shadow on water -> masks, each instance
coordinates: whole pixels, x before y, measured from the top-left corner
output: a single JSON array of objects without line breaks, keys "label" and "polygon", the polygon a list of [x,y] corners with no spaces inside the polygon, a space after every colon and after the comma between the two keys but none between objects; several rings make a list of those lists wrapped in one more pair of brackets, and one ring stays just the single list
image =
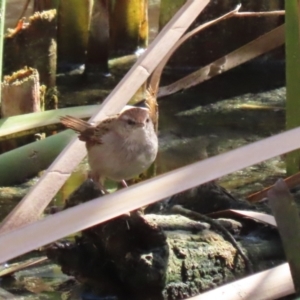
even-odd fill
[{"label": "shadow on water", "polygon": [[[280,61],[270,61],[262,58],[252,62],[248,63],[192,88],[164,98],[159,99],[160,115],[160,154],[158,160],[158,172],[161,173],[206,157],[215,155],[280,132],[284,129],[285,121],[285,86],[284,63]],[[249,168],[238,175],[231,174],[220,180],[228,188],[237,188],[247,183],[257,184],[257,182],[267,178],[272,175],[282,175],[284,171],[281,167],[285,166],[279,157],[264,163],[264,175],[258,175],[260,171],[255,171],[255,167]],[[247,178],[246,183],[243,177]]]},{"label": "shadow on water", "polygon": [[[267,59],[270,55],[268,54],[255,60],[251,61],[222,74],[189,89],[171,96],[173,98],[185,99],[190,101],[183,101],[187,108],[191,108],[195,105],[204,105],[231,98],[247,94],[255,94],[272,90],[280,87],[285,86],[285,64],[283,60],[279,60]],[[184,71],[180,70],[176,71],[167,69],[162,78],[162,85],[166,85],[175,81],[195,70]]]}]

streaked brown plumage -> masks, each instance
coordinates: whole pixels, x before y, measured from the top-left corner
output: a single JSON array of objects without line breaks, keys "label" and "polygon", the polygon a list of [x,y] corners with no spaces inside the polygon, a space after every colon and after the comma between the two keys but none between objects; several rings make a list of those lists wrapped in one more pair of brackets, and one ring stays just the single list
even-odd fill
[{"label": "streaked brown plumage", "polygon": [[91,170],[90,174],[92,179],[96,182],[100,182],[102,189],[104,179],[107,178],[117,181],[121,181],[133,178],[141,173],[150,166],[155,159],[157,153],[158,143],[155,131],[147,109],[137,107],[133,107],[117,115],[107,119],[97,125],[93,125],[80,119],[69,116],[61,117],[61,122],[67,127],[79,133],[79,139],[86,142],[89,163]]}]

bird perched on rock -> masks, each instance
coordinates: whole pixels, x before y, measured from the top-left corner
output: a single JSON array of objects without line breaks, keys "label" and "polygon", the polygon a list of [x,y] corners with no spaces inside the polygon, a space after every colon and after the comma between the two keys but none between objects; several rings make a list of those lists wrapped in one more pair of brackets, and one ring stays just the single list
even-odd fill
[{"label": "bird perched on rock", "polygon": [[104,185],[105,177],[121,183],[125,186],[127,186],[125,181],[139,175],[153,163],[156,157],[158,148],[158,141],[152,121],[149,115],[149,110],[145,108],[135,107],[131,107],[119,114],[108,118],[97,125],[93,125],[80,119],[70,116],[61,117],[61,123],[67,127],[79,133],[79,139],[85,142],[88,154],[88,160],[90,167],[90,178],[97,184],[99,184],[101,189],[106,192]]}]

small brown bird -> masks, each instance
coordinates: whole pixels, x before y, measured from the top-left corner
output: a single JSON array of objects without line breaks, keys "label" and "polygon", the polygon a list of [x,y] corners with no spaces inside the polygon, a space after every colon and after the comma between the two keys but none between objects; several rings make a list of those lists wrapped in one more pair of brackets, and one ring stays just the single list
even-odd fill
[{"label": "small brown bird", "polygon": [[148,109],[137,107],[132,107],[117,115],[111,117],[101,122],[97,125],[93,125],[87,122],[77,118],[69,116],[61,117],[61,123],[79,133],[79,139],[85,142],[88,154],[88,160],[90,167],[90,177],[94,182],[99,184],[101,189],[106,192],[104,185],[105,177],[121,183],[125,186],[127,186],[125,181],[134,177],[140,174],[150,166],[156,158],[158,147],[158,140],[152,122],[150,118]]}]

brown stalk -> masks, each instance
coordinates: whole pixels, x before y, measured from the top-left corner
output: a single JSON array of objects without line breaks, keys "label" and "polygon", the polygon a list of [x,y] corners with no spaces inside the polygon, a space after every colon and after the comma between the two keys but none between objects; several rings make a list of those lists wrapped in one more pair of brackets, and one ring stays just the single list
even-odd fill
[{"label": "brown stalk", "polygon": [[0,277],[11,275],[16,272],[20,271],[29,267],[31,267],[44,262],[48,260],[49,259],[45,256],[41,256],[43,257],[27,259],[26,261],[17,262],[1,268],[0,271]]},{"label": "brown stalk", "polygon": [[224,210],[208,214],[208,216],[215,218],[219,218],[223,217],[230,218],[241,217],[241,216],[246,218],[247,219],[251,219],[267,224],[271,226],[276,227],[276,223],[275,218],[271,215],[254,211],[237,210],[233,209],[226,209],[228,210]]},{"label": "brown stalk", "polygon": [[[127,74],[105,100],[101,105],[99,109],[89,121],[98,122],[104,120],[108,116],[118,113],[127,103],[137,90],[146,80],[153,71],[160,61],[160,58],[164,57],[193,21],[210,1],[208,0],[188,0],[159,34],[146,51],[137,61]],[[74,169],[84,157],[86,153],[84,144],[76,138],[68,145],[60,155],[45,172],[39,181],[5,219],[0,228],[1,233],[7,232],[12,229],[19,227],[32,222],[38,219],[51,200],[62,186]],[[39,236],[35,239],[41,238],[41,243],[44,239]]]},{"label": "brown stalk", "polygon": [[282,15],[283,16],[285,15],[285,11],[283,10],[279,10],[277,11],[273,11],[255,12],[240,12],[234,15],[234,17],[263,17],[274,16],[278,16]]},{"label": "brown stalk", "polygon": [[191,210],[187,209],[180,205],[176,205],[172,207],[172,212],[185,216],[193,220],[199,221],[201,222],[205,222],[209,224],[214,228],[221,232],[227,240],[231,243],[243,260],[246,266],[250,273],[253,273],[253,264],[244,252],[243,250],[229,231],[217,220],[215,220],[207,216]]},{"label": "brown stalk", "polygon": [[274,49],[284,44],[285,39],[284,28],[284,24],[278,27],[243,46],[228,54],[208,65],[167,86],[161,87],[158,93],[158,97],[166,96],[172,94],[181,90],[189,88],[212,78],[248,61]]},{"label": "brown stalk", "polygon": [[[247,199],[248,201],[253,203],[261,201],[263,198],[267,197],[267,195],[268,191],[275,185],[272,185],[262,190],[252,194],[247,197]],[[290,189],[294,187],[296,185],[300,183],[300,172],[297,173],[284,179],[284,181],[289,188]]]},{"label": "brown stalk", "polygon": [[22,8],[22,9],[21,13],[16,22],[16,27],[18,26],[19,20],[21,20],[24,16],[27,10],[30,3],[30,0],[26,0]]},{"label": "brown stalk", "polygon": [[194,35],[207,28],[218,23],[218,22],[222,21],[231,17],[237,13],[241,6],[241,4],[238,4],[235,9],[227,13],[220,17],[206,23],[199,26],[187,33],[180,39],[175,44],[164,58],[156,68],[151,76],[149,83],[149,88],[157,94],[158,89],[162,72],[165,66],[172,55],[182,44]]}]

